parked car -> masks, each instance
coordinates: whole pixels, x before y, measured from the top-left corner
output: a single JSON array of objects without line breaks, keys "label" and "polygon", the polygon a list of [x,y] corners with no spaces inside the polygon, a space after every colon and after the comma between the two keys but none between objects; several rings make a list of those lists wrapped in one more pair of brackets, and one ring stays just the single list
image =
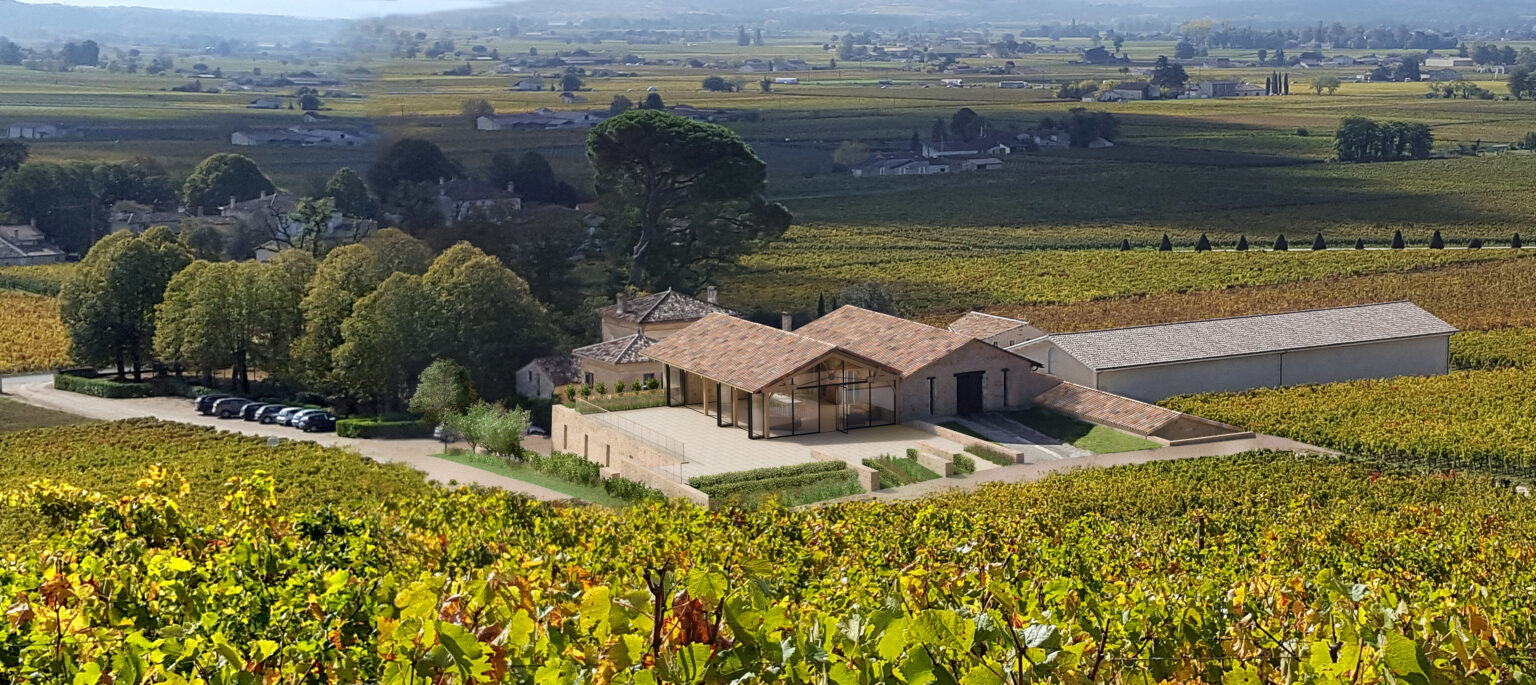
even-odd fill
[{"label": "parked car", "polygon": [[218,418],[223,419],[228,419],[240,416],[241,412],[246,405],[251,403],[249,399],[234,397],[230,397],[219,400],[213,405],[212,414]]},{"label": "parked car", "polygon": [[213,412],[213,406],[217,401],[230,397],[226,394],[207,394],[197,397],[193,402],[195,410],[201,414],[210,416]]},{"label": "parked car", "polygon": [[257,421],[262,424],[267,424],[274,423],[278,414],[289,407],[279,404],[270,404],[265,406],[258,412]]},{"label": "parked car", "polygon": [[302,408],[290,416],[286,425],[296,428],[299,428],[299,421],[306,416],[315,413],[321,413],[325,411],[321,409]]},{"label": "parked car", "polygon": [[548,437],[548,431],[541,427],[530,424],[524,432],[524,435],[529,436],[539,436]]},{"label": "parked car", "polygon": [[260,410],[270,405],[268,403],[252,402],[243,407],[241,413],[241,418],[246,421],[255,421]]},{"label": "parked car", "polygon": [[273,424],[287,426],[291,418],[296,414],[306,409],[300,407],[285,407],[274,416]]},{"label": "parked car", "polygon": [[336,417],[324,410],[311,413],[303,413],[297,420],[296,427],[305,432],[329,432],[335,430]]}]

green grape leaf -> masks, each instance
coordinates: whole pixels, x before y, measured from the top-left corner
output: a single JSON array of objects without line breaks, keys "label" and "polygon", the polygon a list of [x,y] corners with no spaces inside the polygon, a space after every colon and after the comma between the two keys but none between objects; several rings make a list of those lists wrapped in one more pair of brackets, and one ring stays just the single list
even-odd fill
[{"label": "green grape leaf", "polygon": [[877,652],[881,658],[894,662],[903,652],[907,643],[906,632],[907,622],[905,618],[895,618],[888,623],[877,647]]},{"label": "green grape leaf", "polygon": [[964,619],[954,612],[946,610],[930,609],[918,612],[907,631],[910,641],[944,647],[952,650],[964,652],[969,650],[975,628],[975,624]]},{"label": "green grape leaf", "polygon": [[1223,685],[1261,685],[1262,682],[1257,671],[1247,666],[1241,666],[1229,671],[1224,674],[1222,681]]},{"label": "green grape leaf", "polygon": [[960,685],[1004,685],[1004,681],[989,667],[983,665],[979,665],[971,668],[960,680]]},{"label": "green grape leaf", "polygon": [[1383,657],[1387,667],[1392,674],[1414,685],[1429,685],[1431,669],[1418,644],[1413,640],[1395,632],[1388,632],[1385,637],[1385,644],[1383,650]]}]

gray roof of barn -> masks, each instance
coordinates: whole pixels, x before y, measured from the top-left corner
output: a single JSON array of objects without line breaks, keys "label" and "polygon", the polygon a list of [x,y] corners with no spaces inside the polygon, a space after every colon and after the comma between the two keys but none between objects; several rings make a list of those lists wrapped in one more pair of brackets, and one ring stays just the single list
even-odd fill
[{"label": "gray roof of barn", "polygon": [[1386,303],[1195,321],[1054,335],[1050,339],[1056,346],[1089,367],[1098,370],[1167,364],[1304,349],[1453,334],[1457,329],[1410,302]]},{"label": "gray roof of barn", "polygon": [[599,309],[600,316],[610,316],[620,319],[640,323],[654,323],[699,320],[711,313],[720,313],[732,316],[737,316],[736,312],[668,289],[660,292],[628,300],[624,313],[619,312],[617,304],[611,304]]},{"label": "gray roof of barn", "polygon": [[641,354],[646,349],[658,341],[642,334],[630,335],[574,349],[572,355],[614,364],[651,363],[651,359]]}]

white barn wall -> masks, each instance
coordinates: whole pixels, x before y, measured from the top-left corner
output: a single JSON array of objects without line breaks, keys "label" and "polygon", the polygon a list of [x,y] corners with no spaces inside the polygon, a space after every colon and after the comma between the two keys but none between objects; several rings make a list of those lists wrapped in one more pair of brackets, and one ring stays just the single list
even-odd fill
[{"label": "white barn wall", "polygon": [[1231,392],[1277,385],[1281,376],[1281,353],[1122,369],[1103,370],[1099,372],[1097,389],[1147,402],[1154,402],[1175,395],[1205,392]]},{"label": "white barn wall", "polygon": [[1437,336],[1426,338],[1412,339],[1312,350],[1287,352],[1282,377],[1284,385],[1313,384],[1372,378],[1384,378],[1400,376],[1423,376],[1444,374],[1449,371],[1449,336]]}]

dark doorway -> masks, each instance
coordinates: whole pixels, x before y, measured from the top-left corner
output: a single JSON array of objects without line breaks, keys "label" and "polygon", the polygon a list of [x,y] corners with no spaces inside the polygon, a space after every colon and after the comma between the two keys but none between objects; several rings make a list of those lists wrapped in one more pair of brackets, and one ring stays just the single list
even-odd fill
[{"label": "dark doorway", "polygon": [[961,415],[969,415],[983,412],[983,386],[984,372],[959,373],[955,375],[957,385],[956,404],[956,414]]}]

